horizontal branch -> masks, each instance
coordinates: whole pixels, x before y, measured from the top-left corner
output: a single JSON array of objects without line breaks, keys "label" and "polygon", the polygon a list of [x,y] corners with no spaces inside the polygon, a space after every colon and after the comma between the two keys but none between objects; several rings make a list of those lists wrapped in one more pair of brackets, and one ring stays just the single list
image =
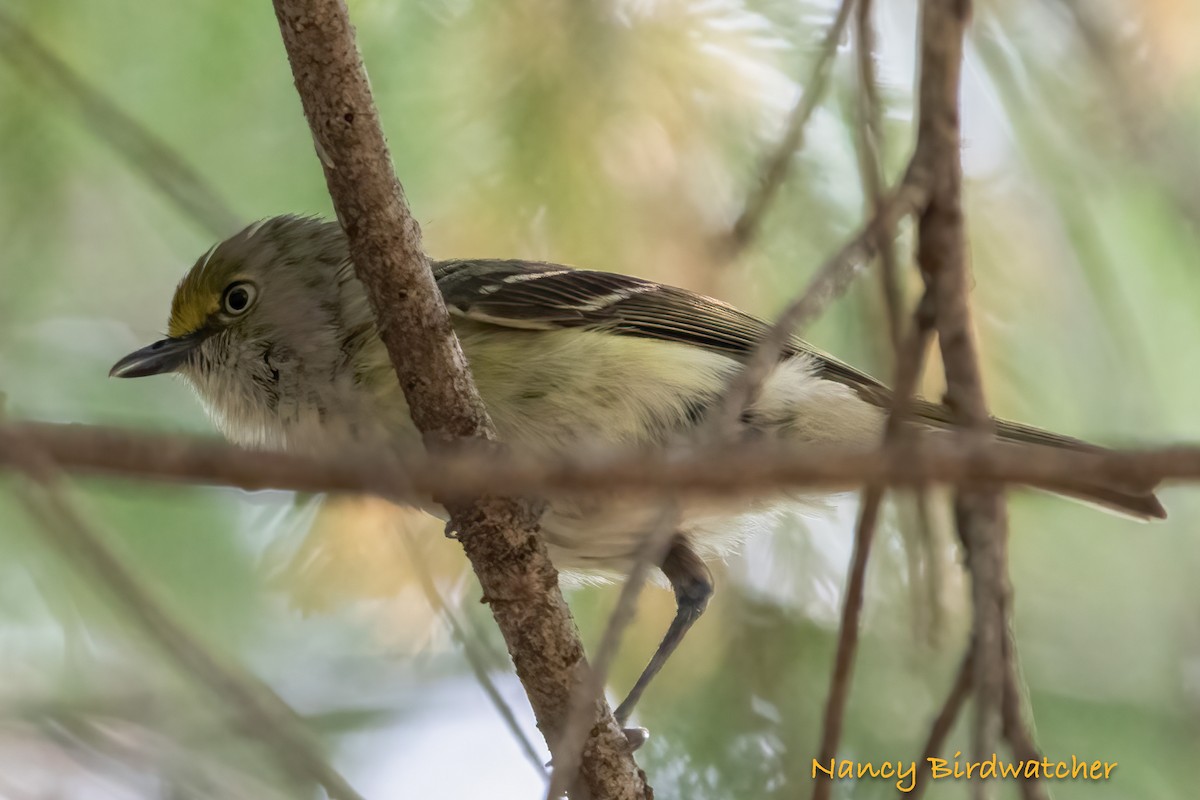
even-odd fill
[{"label": "horizontal branch", "polygon": [[463,449],[456,452],[346,451],[324,458],[248,450],[203,437],[138,432],[111,427],[41,423],[0,424],[0,467],[21,468],[21,443],[35,443],[63,469],[77,473],[169,482],[227,486],[250,490],[282,490],[371,494],[402,502],[423,503],[433,496],[470,497],[486,494],[544,495],[617,491],[645,495],[675,493],[717,496],[768,495],[791,489],[847,490],[867,483],[900,488],[933,485],[1023,484],[1051,490],[1072,490],[1100,484],[1138,486],[1161,480],[1200,481],[1200,446],[1174,446],[1155,449],[1083,452],[988,442],[947,432],[933,441],[907,442],[880,449],[790,448],[754,443],[647,451],[580,450],[571,457],[546,457]]}]

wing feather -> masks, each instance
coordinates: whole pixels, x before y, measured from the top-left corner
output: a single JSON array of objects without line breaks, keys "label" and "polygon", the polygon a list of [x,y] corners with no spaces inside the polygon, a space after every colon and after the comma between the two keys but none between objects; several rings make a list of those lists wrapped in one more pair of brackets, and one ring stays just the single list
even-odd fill
[{"label": "wing feather", "polygon": [[[434,272],[451,313],[477,322],[509,328],[549,330],[575,328],[689,344],[738,359],[746,359],[770,329],[767,323],[720,301],[676,288],[625,275],[568,268],[557,264],[511,260],[435,261]],[[780,357],[784,359],[807,357],[819,377],[851,387],[863,401],[884,409],[891,406],[891,391],[879,381],[794,337]],[[1139,518],[1162,518],[1166,513],[1153,494],[1154,483],[1065,491]],[[996,435],[1003,440],[1076,450],[1098,449],[1079,440],[1017,423],[996,419]],[[934,428],[953,428],[955,414],[946,406],[918,399],[913,406],[913,415]]]},{"label": "wing feather", "polygon": [[[459,260],[434,263],[435,275],[451,313],[483,323],[523,329],[576,328],[690,344],[740,359],[748,357],[769,330],[769,324],[723,302],[681,289],[626,275],[568,268],[558,264],[513,260]],[[850,386],[866,401],[881,407],[890,403],[888,389],[878,381],[795,337],[782,354],[782,358],[810,357],[819,376]]]},{"label": "wing feather", "polygon": [[[568,268],[557,264],[511,260],[475,260],[435,262],[435,275],[453,314],[489,324],[526,329],[580,328],[689,344],[740,359],[746,359],[769,330],[769,324],[724,302],[681,289],[625,275]],[[890,408],[891,392],[883,383],[795,337],[782,354],[782,358],[808,357],[820,377],[851,387],[862,400],[880,408]],[[997,434],[1005,440],[1072,449],[1092,448],[1079,440],[1017,423],[997,419]],[[912,412],[924,422],[938,428],[952,428],[955,416],[947,406],[917,399]]]}]

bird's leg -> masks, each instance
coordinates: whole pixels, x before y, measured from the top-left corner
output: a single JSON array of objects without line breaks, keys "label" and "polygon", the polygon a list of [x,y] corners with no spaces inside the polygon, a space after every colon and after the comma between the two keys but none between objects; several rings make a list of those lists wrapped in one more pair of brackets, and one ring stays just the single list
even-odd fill
[{"label": "bird's leg", "polygon": [[712,575],[707,567],[682,536],[677,536],[673,541],[661,565],[661,569],[671,584],[676,597],[677,611],[662,641],[648,664],[625,699],[615,711],[617,723],[623,726],[646,688],[684,638],[687,632],[704,611],[713,592]]}]

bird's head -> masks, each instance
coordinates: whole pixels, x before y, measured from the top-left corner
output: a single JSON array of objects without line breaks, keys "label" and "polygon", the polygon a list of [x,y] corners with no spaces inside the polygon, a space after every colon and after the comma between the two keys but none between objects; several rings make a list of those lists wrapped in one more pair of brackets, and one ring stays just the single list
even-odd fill
[{"label": "bird's head", "polygon": [[274,344],[293,352],[310,349],[304,342],[315,337],[321,326],[341,323],[342,284],[353,279],[343,234],[337,224],[310,217],[282,216],[255,223],[217,245],[199,258],[177,286],[171,305],[166,337],[124,357],[111,368],[110,376],[128,378],[214,368],[229,364],[228,356],[249,347],[259,349]]},{"label": "bird's head", "polygon": [[166,337],[124,357],[111,368],[110,376],[129,378],[177,372],[187,378],[217,416],[257,420],[299,404],[319,402],[326,389],[349,364],[357,342],[372,328],[364,292],[354,275],[343,232],[338,224],[308,217],[281,216],[253,224],[201,255],[178,285],[171,306]]}]

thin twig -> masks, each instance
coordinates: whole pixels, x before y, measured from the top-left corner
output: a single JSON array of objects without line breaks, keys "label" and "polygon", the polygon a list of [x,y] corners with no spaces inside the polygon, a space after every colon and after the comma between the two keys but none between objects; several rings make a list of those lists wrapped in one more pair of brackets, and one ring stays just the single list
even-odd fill
[{"label": "thin twig", "polygon": [[[848,699],[857,647],[868,560],[885,488],[871,483],[863,491],[853,550],[845,592],[834,663],[827,695],[818,760],[827,764],[836,758],[846,704]],[[896,389],[883,437],[885,444],[894,441],[904,433],[912,394],[919,380],[933,332],[932,295],[927,293],[914,313],[912,329],[908,342],[901,350],[897,366]],[[813,783],[812,800],[829,800],[833,780],[818,777]]]},{"label": "thin twig", "polygon": [[60,554],[111,598],[179,670],[210,691],[246,731],[250,731],[274,752],[286,775],[306,778],[322,786],[335,800],[363,800],[360,796],[324,758],[317,743],[304,728],[298,716],[268,685],[231,663],[221,661],[165,609],[159,598],[132,573],[72,505],[61,489],[56,465],[31,441],[22,453],[25,471],[37,483],[18,497],[30,513],[43,523],[43,533]]},{"label": "thin twig", "polygon": [[746,248],[760,226],[766,210],[784,182],[794,155],[802,144],[806,127],[824,93],[832,63],[849,18],[855,0],[841,0],[836,15],[823,40],[808,80],[802,88],[800,97],[790,114],[786,130],[780,142],[764,161],[756,184],[749,194],[739,217],[720,243],[718,252],[725,259],[733,259]]},{"label": "thin twig", "polygon": [[182,156],[135,118],[123,111],[99,88],[57,56],[7,11],[0,9],[0,56],[17,72],[33,83],[48,87],[76,108],[85,121],[87,130],[102,140],[127,162],[134,172],[159,191],[181,211],[209,234],[219,237],[227,236],[244,223],[202,174],[187,163]]},{"label": "thin twig", "polygon": [[467,632],[439,589],[430,572],[426,561],[411,531],[406,530],[401,533],[420,586],[431,608],[443,617],[453,636],[461,648],[465,658],[477,681],[516,741],[526,758],[538,774],[544,777],[546,773],[542,758],[521,725],[513,709],[494,682],[473,638]]},{"label": "thin twig", "polygon": [[972,649],[968,646],[959,668],[954,682],[930,728],[913,781],[913,787],[910,793],[901,792],[901,798],[909,798],[919,800],[925,792],[932,765],[931,759],[941,752],[945,741],[957,720],[970,694],[973,674]]},{"label": "thin twig", "polygon": [[[882,104],[876,71],[875,48],[875,31],[872,17],[874,6],[872,0],[858,0],[855,10],[854,29],[856,34],[857,100],[856,143],[867,214],[876,215],[884,201],[885,177],[883,158],[885,147]],[[912,591],[916,630],[937,631],[939,623],[940,558],[935,551],[928,492],[918,488],[911,497],[916,513],[901,515],[898,524],[911,565],[909,580]],[[879,278],[887,319],[886,339],[894,362],[899,359],[903,343],[904,295],[901,271],[897,261],[894,237],[884,237],[878,244]],[[929,564],[928,579],[924,582],[929,594],[929,618],[922,627],[921,583],[918,579],[921,562]]]},{"label": "thin twig", "polygon": [[[926,640],[931,644],[936,644],[941,636],[944,615],[942,597],[944,582],[944,558],[940,544],[940,529],[936,529],[932,507],[934,499],[927,487],[913,491],[912,495],[917,519],[911,521],[909,529],[915,528],[920,548],[919,561],[924,568],[926,579],[924,583],[925,593],[924,598],[929,614],[924,630]],[[902,524],[902,531],[909,527]]]},{"label": "thin twig", "polygon": [[874,215],[834,254],[819,269],[809,282],[804,292],[785,309],[739,371],[729,383],[721,401],[715,405],[706,424],[717,439],[733,437],[741,413],[753,404],[764,382],[777,363],[781,352],[797,333],[818,316],[835,299],[845,292],[863,266],[876,252],[880,243],[891,237],[899,221],[921,207],[927,192],[915,172],[910,172],[882,203]]},{"label": "thin twig", "polygon": [[[1019,678],[1019,663],[1015,650],[1015,640],[1010,626],[1005,635],[1005,670],[1002,715],[1002,728],[1004,736],[1017,759],[1024,761],[1041,761],[1042,755],[1035,742],[1032,730],[1024,715],[1022,708],[1022,695]],[[1024,800],[1048,800],[1048,789],[1040,777],[1029,777],[1022,773],[1020,788]]]},{"label": "thin twig", "polygon": [[[874,50],[875,35],[872,20],[873,0],[857,0],[855,16],[857,79],[857,115],[856,140],[860,163],[860,169],[868,213],[873,216],[878,214],[884,201],[885,176],[882,161],[884,146],[882,123],[882,108],[875,69]],[[898,354],[901,346],[904,305],[900,274],[892,237],[885,237],[877,245],[880,267],[880,276],[887,315],[889,339],[894,353]]]},{"label": "thin twig", "polygon": [[576,778],[588,727],[594,715],[593,706],[602,699],[607,676],[624,634],[633,619],[638,599],[652,569],[662,561],[677,528],[678,510],[674,503],[668,503],[649,534],[640,543],[627,576],[594,655],[587,675],[577,688],[568,720],[560,741],[546,800],[556,800],[570,787]]},{"label": "thin twig", "polygon": [[225,486],[254,491],[266,489],[367,494],[417,505],[435,494],[481,495],[491,493],[556,495],[619,492],[646,499],[662,495],[729,497],[762,497],[801,487],[840,491],[871,483],[889,486],[1023,484],[1055,491],[1084,491],[1091,486],[1150,487],[1163,480],[1200,481],[1200,446],[1174,446],[1155,449],[1078,451],[968,439],[963,433],[944,432],[916,447],[901,443],[884,448],[788,447],[766,442],[744,442],[718,446],[656,450],[621,449],[552,457],[492,452],[389,453],[351,448],[324,458],[245,449],[203,437],[150,433],[99,426],[44,423],[0,424],[0,466],[22,470],[22,448],[36,443],[67,472],[163,482]]},{"label": "thin twig", "polygon": [[[497,436],[476,388],[425,255],[419,225],[409,209],[394,169],[345,3],[341,0],[273,0],[277,21],[337,216],[346,234],[356,274],[366,290],[377,326],[416,427],[434,447],[459,438],[494,441]],[[583,647],[536,524],[542,509],[536,502],[495,495],[473,496],[455,493],[434,496],[449,512],[451,523],[474,569],[551,753],[569,714],[571,696],[587,670]],[[597,797],[642,800],[652,793],[606,703],[596,704],[596,724],[591,727],[581,774],[587,793]]]}]

